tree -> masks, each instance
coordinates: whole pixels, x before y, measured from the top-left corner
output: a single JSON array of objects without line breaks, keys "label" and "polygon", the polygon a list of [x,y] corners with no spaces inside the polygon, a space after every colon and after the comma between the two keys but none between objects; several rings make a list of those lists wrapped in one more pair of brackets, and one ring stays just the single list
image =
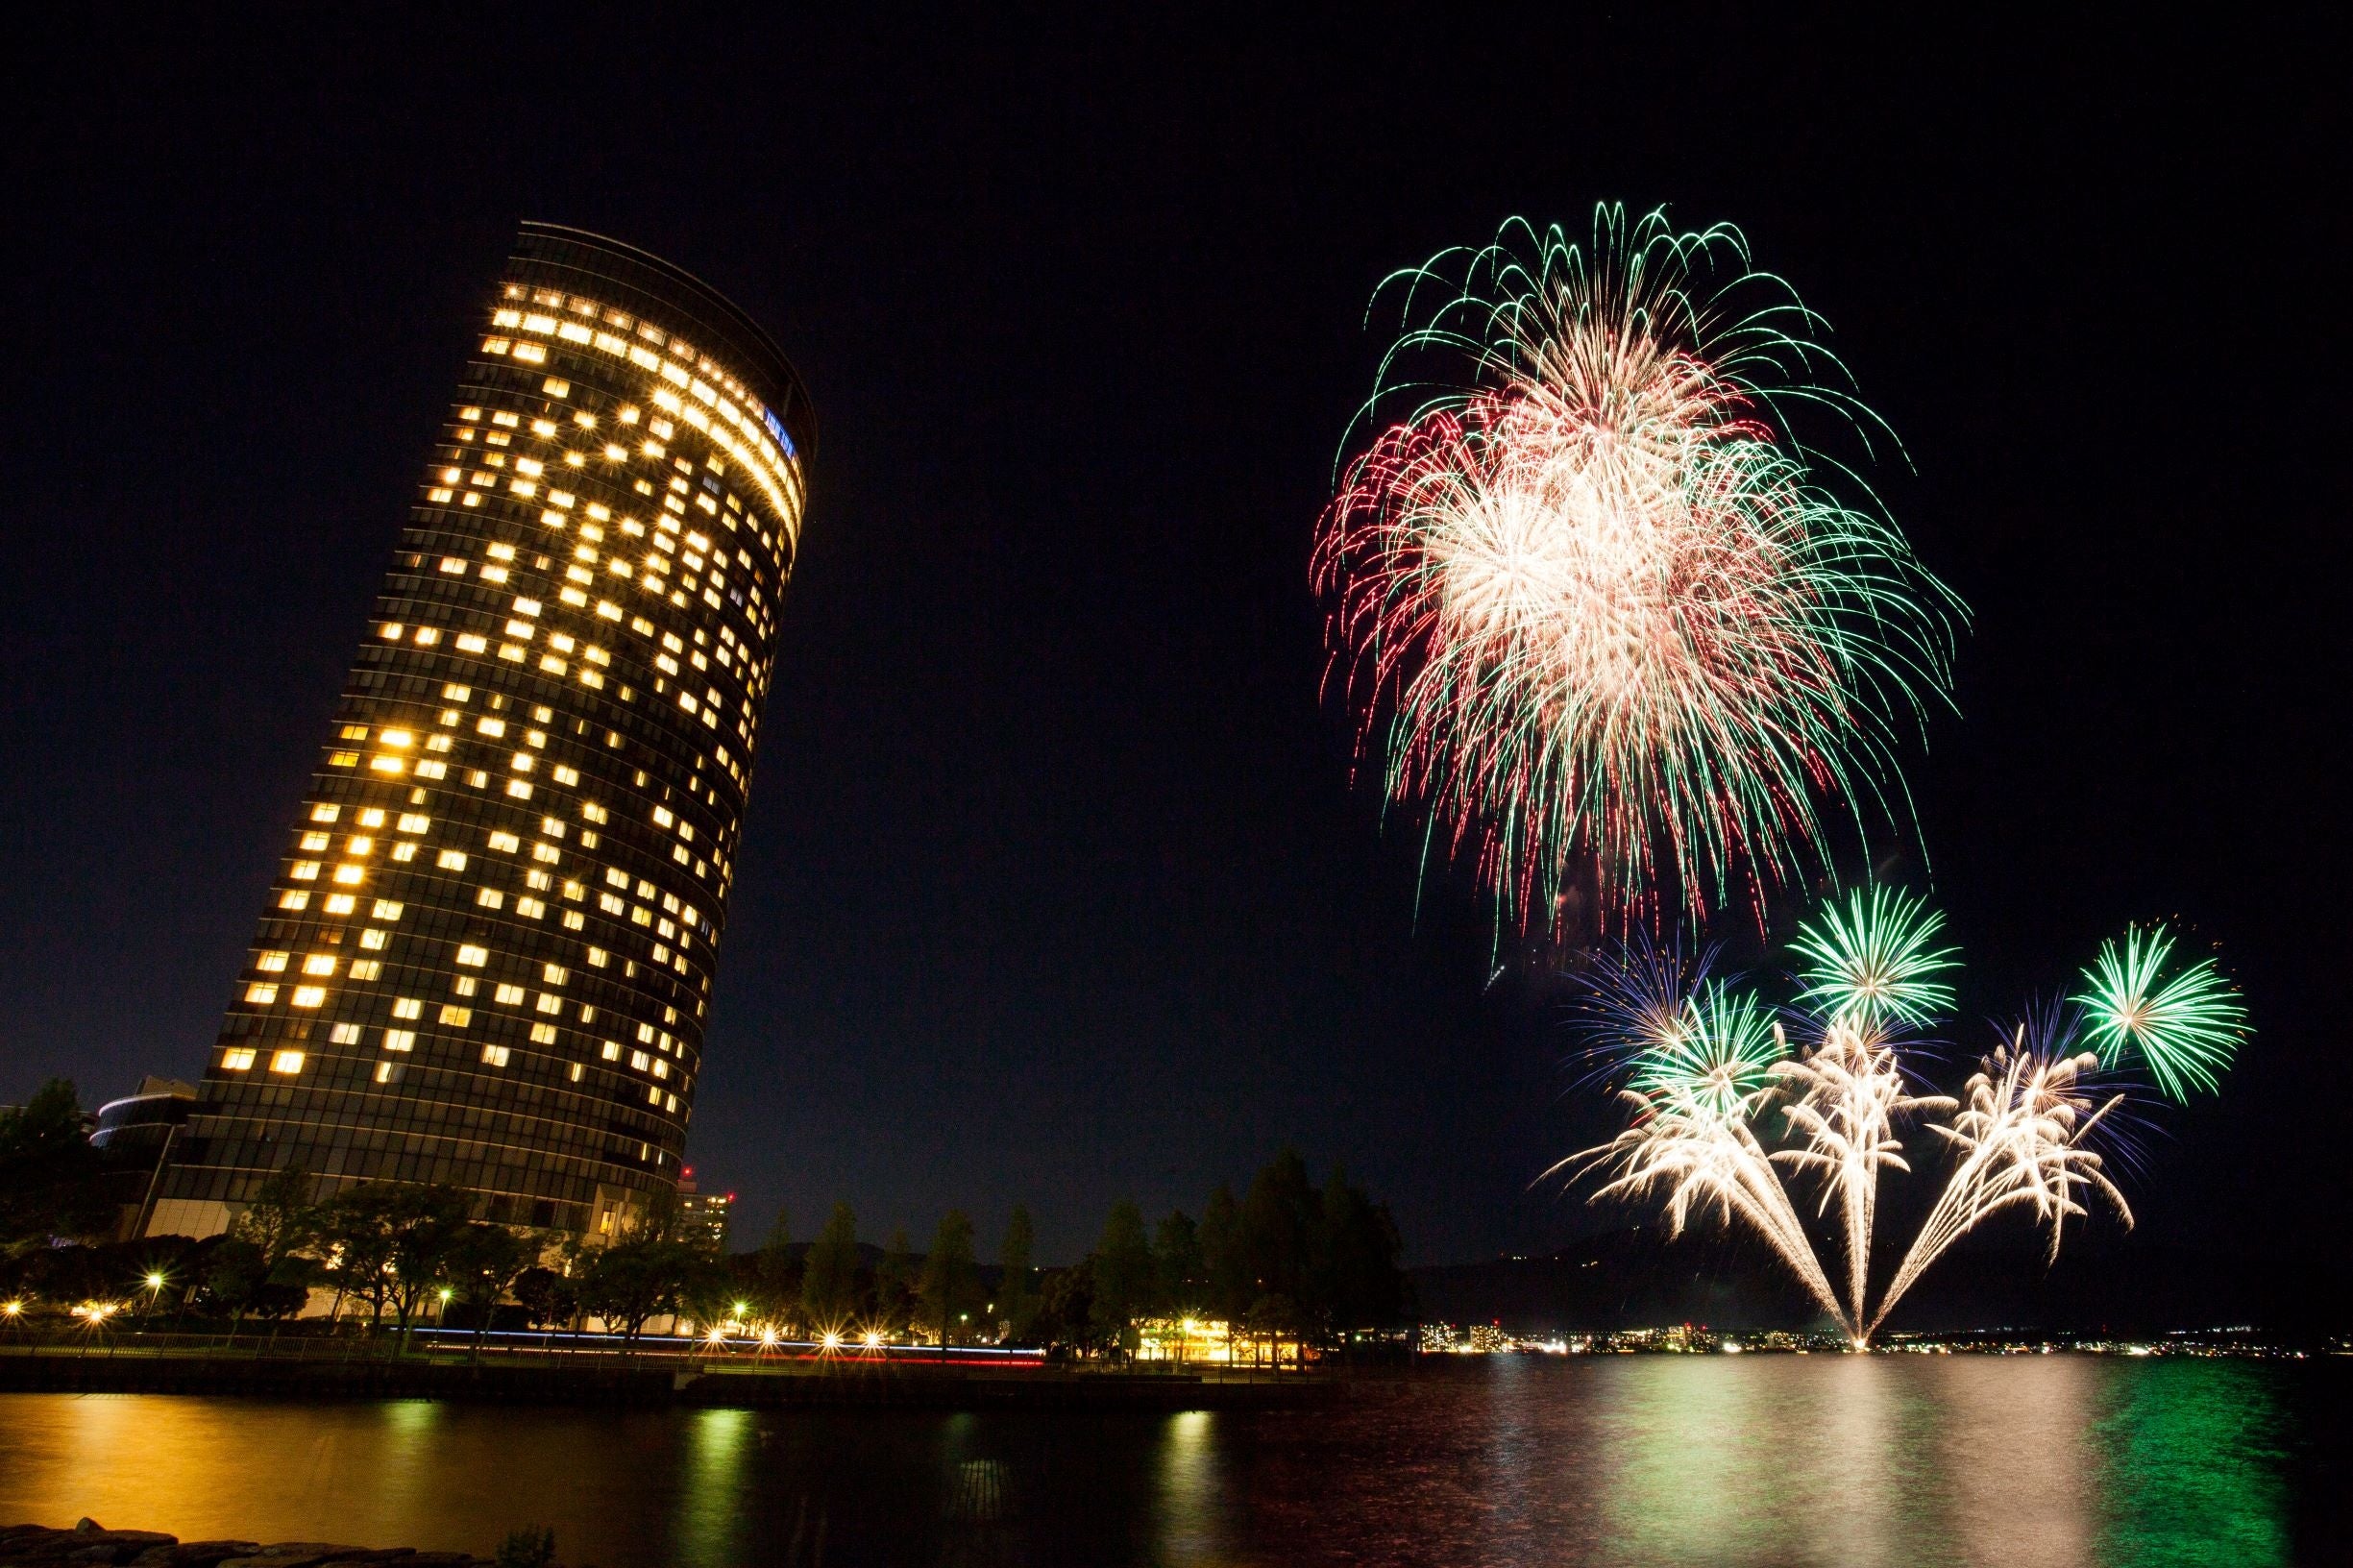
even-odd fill
[{"label": "tree", "polygon": [[1255,1291],[1242,1249],[1238,1207],[1230,1186],[1221,1182],[1209,1198],[1198,1232],[1206,1285],[1206,1305],[1213,1314],[1232,1326],[1238,1324],[1248,1311]]},{"label": "tree", "polygon": [[1103,1342],[1093,1305],[1095,1259],[1091,1257],[1071,1267],[1048,1271],[1043,1279],[1036,1332],[1051,1357],[1068,1354],[1088,1355]]},{"label": "tree", "polygon": [[612,1325],[621,1324],[625,1340],[635,1342],[651,1316],[678,1312],[701,1257],[691,1244],[672,1239],[632,1237],[601,1250],[590,1264],[579,1292],[584,1310]]},{"label": "tree", "polygon": [[47,1246],[56,1237],[87,1238],[104,1235],[117,1219],[117,1209],[100,1181],[101,1157],[88,1141],[73,1082],[51,1078],[20,1109],[0,1115],[0,1257],[12,1257]]},{"label": "tree", "polygon": [[1154,1260],[1140,1209],[1133,1201],[1123,1200],[1114,1205],[1094,1255],[1092,1315],[1106,1337],[1123,1350],[1135,1349],[1134,1322],[1152,1311],[1155,1282]]},{"label": "tree", "polygon": [[527,1324],[534,1328],[543,1328],[572,1321],[578,1310],[578,1292],[575,1282],[553,1268],[538,1264],[524,1270],[510,1287],[510,1292],[525,1311]]},{"label": "tree", "polygon": [[1334,1330],[1342,1334],[1359,1329],[1385,1329],[1399,1325],[1406,1316],[1410,1287],[1401,1266],[1402,1241],[1386,1205],[1375,1205],[1361,1189],[1347,1184],[1343,1171],[1336,1166],[1322,1197],[1324,1242],[1317,1306]]},{"label": "tree", "polygon": [[1314,1329],[1301,1309],[1311,1293],[1322,1221],[1322,1203],[1310,1179],[1304,1162],[1294,1149],[1285,1149],[1259,1173],[1240,1208],[1238,1247],[1252,1288],[1247,1318],[1255,1332],[1301,1336]]},{"label": "tree", "polygon": [[859,1262],[854,1213],[846,1202],[837,1202],[829,1221],[805,1260],[802,1291],[802,1312],[813,1335],[839,1331],[855,1310]]},{"label": "tree", "polygon": [[443,1283],[451,1254],[469,1222],[471,1200],[466,1192],[452,1186],[369,1182],[348,1189],[323,1208],[319,1239],[335,1254],[335,1273],[351,1275],[350,1288],[363,1292],[374,1309],[372,1321],[380,1324],[387,1307],[394,1312],[401,1329],[400,1348],[408,1349],[418,1308]]},{"label": "tree", "polygon": [[875,1330],[895,1338],[903,1335],[914,1319],[919,1278],[906,1227],[902,1225],[895,1228],[875,1275],[872,1324]]},{"label": "tree", "polygon": [[1035,1242],[1033,1222],[1025,1206],[1016,1205],[1010,1215],[1000,1252],[1001,1274],[997,1313],[1013,1342],[1026,1342],[1034,1337],[1040,1303],[1033,1268]]},{"label": "tree", "polygon": [[759,1315],[770,1324],[790,1323],[797,1315],[798,1272],[791,1248],[787,1212],[780,1207],[765,1241],[753,1256],[751,1288],[756,1299]]},{"label": "tree", "polygon": [[951,1345],[960,1332],[968,1332],[968,1318],[983,1306],[974,1260],[972,1223],[962,1210],[950,1210],[942,1219],[924,1266],[920,1287],[926,1324],[937,1330],[943,1348]]},{"label": "tree", "polygon": [[482,1341],[495,1309],[525,1272],[537,1262],[542,1249],[538,1239],[496,1224],[475,1223],[465,1226],[452,1242],[446,1261],[447,1277],[457,1300],[465,1306],[472,1317],[474,1332],[469,1360],[478,1360]]},{"label": "tree", "polygon": [[1202,1249],[1196,1223],[1181,1210],[1172,1212],[1160,1222],[1154,1237],[1155,1292],[1160,1310],[1170,1314],[1189,1314],[1202,1304],[1205,1286]]}]

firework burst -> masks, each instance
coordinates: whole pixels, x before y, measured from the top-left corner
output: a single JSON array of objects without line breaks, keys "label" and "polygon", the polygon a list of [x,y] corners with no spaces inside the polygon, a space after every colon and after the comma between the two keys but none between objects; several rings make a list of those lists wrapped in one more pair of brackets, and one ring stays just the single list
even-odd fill
[{"label": "firework burst", "polygon": [[2127,1048],[2138,1054],[2168,1097],[2184,1102],[2192,1085],[2211,1092],[2249,1031],[2245,1007],[2210,957],[2167,973],[2175,938],[2161,926],[2148,930],[2130,927],[2121,941],[2105,942],[2095,963],[2082,973],[2088,990],[2074,999],[2086,1009],[2089,1033],[2103,1063],[2113,1067]]},{"label": "firework burst", "polygon": [[[1412,408],[1349,463],[1319,527],[1313,576],[1329,603],[1333,661],[1360,714],[1361,749],[1383,754],[1389,795],[1428,810],[1432,849],[1473,862],[1513,925],[1557,926],[1571,890],[1590,888],[1603,924],[1626,927],[1679,905],[1697,914],[1745,896],[1757,904],[1819,854],[1828,810],[1855,822],[1900,789],[1894,759],[1900,732],[1947,697],[1955,599],[1923,568],[1867,491],[1842,501],[1786,417],[1805,404],[1829,410],[1857,431],[1874,424],[1815,335],[1818,322],[1778,281],[1750,269],[1744,239],[1728,227],[1690,234],[1603,207],[1588,248],[1514,222],[1489,247],[1447,253],[1390,281],[1405,296],[1405,329],[1384,361],[1366,421],[1406,399]],[[1434,355],[1452,365],[1449,382],[1414,381],[1409,369]]]}]

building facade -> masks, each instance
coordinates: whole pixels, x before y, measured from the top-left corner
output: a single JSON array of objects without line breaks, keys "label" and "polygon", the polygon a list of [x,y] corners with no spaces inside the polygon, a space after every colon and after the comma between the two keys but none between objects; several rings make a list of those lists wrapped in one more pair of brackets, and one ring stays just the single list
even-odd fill
[{"label": "building facade", "polygon": [[251,953],[145,1227],[148,1235],[216,1233],[272,1172],[294,1165],[316,1177],[322,1196],[366,1180],[451,1183],[475,1192],[478,1217],[609,1238],[679,1173],[764,699],[771,687],[780,597],[794,566],[815,424],[804,387],[767,333],[711,288],[648,254],[579,231],[527,224],[484,307],[467,364],[288,837]]}]

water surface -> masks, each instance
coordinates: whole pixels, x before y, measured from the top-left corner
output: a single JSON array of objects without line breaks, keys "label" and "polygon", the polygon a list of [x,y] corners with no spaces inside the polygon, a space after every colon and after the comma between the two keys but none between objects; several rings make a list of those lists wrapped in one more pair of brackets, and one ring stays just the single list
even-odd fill
[{"label": "water surface", "polygon": [[1381,1385],[1329,1410],[1128,1415],[890,1410],[551,1409],[409,1401],[322,1403],[143,1395],[0,1395],[0,1523],[100,1521],[196,1537],[305,1538],[489,1552],[511,1528],[551,1523],[572,1564],[1280,1564],[1284,1563],[1874,1565],[2263,1565],[2353,1560],[2353,1501],[2343,1496],[2346,1364],[2034,1357],[1714,1357],[1491,1358]]}]

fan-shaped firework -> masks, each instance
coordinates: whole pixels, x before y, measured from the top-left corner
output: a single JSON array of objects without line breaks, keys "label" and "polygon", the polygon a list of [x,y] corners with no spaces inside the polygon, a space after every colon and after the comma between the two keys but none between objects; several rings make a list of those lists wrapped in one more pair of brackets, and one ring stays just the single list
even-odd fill
[{"label": "fan-shaped firework", "polygon": [[[1383,749],[1388,792],[1432,812],[1432,844],[1473,861],[1517,925],[1557,924],[1570,888],[1590,885],[1604,924],[1764,895],[1819,854],[1825,806],[1863,822],[1866,801],[1895,785],[1898,731],[1948,689],[1953,596],[1924,571],[1866,491],[1840,500],[1785,417],[1810,404],[1862,431],[1871,422],[1788,287],[1750,269],[1744,239],[1729,227],[1679,234],[1657,213],[1630,223],[1623,208],[1601,208],[1590,250],[1515,221],[1487,248],[1450,252],[1391,281],[1405,295],[1405,324],[1365,411],[1374,422],[1401,396],[1419,403],[1351,462],[1320,525],[1313,575],[1331,603],[1330,645],[1360,713],[1364,750]],[[1444,383],[1410,381],[1410,367],[1434,353],[1454,362]]]},{"label": "fan-shaped firework", "polygon": [[[1742,1223],[1767,1242],[1826,1311],[1862,1346],[1927,1268],[1983,1219],[2028,1213],[2056,1258],[2068,1221],[2090,1214],[2096,1198],[2130,1227],[2133,1217],[2093,1139],[2116,1144],[2121,1090],[2090,1086],[2101,1057],[2076,1048],[2084,1018],[2123,1040],[2157,1039],[2179,1059],[2184,1041],[2244,1028],[2243,1007],[2207,963],[2161,985],[2169,943],[2136,933],[2102,953],[2087,1016],[2055,1004],[2001,1037],[1957,1100],[1917,1089],[1907,1044],[1890,1026],[1950,1005],[1951,988],[1930,977],[1954,965],[1930,945],[1941,921],[1920,900],[1870,889],[1806,927],[1800,941],[1806,990],[1788,1017],[1804,1043],[1795,1055],[1754,994],[1725,979],[1704,978],[1678,948],[1630,942],[1587,975],[1594,1054],[1625,1066],[1632,1123],[1610,1141],[1553,1167],[1604,1170],[1609,1178],[1594,1196],[1663,1199],[1671,1236],[1698,1211]],[[1943,1139],[1955,1161],[1915,1238],[1877,1300],[1869,1293],[1882,1179],[1913,1169],[1901,1135],[1913,1123]],[[1820,1216],[1833,1216],[1845,1261],[1844,1297],[1832,1283],[1784,1170],[1815,1186]]]},{"label": "fan-shaped firework", "polygon": [[2192,1086],[2211,1091],[2248,1032],[2247,1012],[2238,993],[2209,957],[2166,976],[2174,939],[2162,925],[2145,931],[2134,926],[2119,941],[2108,941],[2083,977],[2089,991],[2074,998],[2086,1008],[2088,1029],[2103,1062],[2113,1066],[2126,1046],[2136,1049],[2166,1094],[2180,1103]]},{"label": "fan-shaped firework", "polygon": [[1802,927],[1792,946],[1802,959],[1801,1003],[1867,1030],[1894,1021],[1917,1027],[1951,1008],[1954,999],[1952,986],[1935,976],[1958,968],[1955,948],[1930,946],[1943,925],[1942,918],[1922,899],[1880,886],[1854,890],[1844,909],[1834,905]]}]

